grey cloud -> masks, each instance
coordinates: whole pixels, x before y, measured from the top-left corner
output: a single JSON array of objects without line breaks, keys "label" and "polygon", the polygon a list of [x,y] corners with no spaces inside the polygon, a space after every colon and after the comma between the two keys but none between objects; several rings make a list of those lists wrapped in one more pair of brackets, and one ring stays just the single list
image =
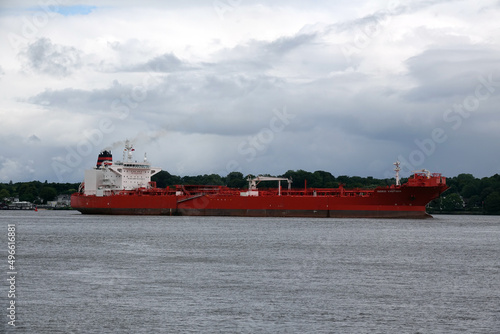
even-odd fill
[{"label": "grey cloud", "polygon": [[306,45],[312,42],[316,37],[316,33],[311,33],[307,34],[298,34],[294,36],[288,37],[281,37],[267,44],[265,48],[270,51],[274,53],[281,54],[286,53],[301,46]]},{"label": "grey cloud", "polygon": [[[114,72],[163,72],[165,73],[192,69],[192,66],[186,62],[180,59],[174,53],[165,53],[151,57],[151,48],[144,41],[133,38],[122,42],[115,41],[107,43],[108,47],[114,51],[119,59],[118,64],[114,63],[107,66],[109,68]],[[147,59],[144,61],[131,61],[131,59]]]},{"label": "grey cloud", "polygon": [[346,61],[340,49],[329,46],[318,38],[324,33],[320,27],[309,27],[293,35],[280,37],[272,41],[252,40],[229,49],[220,50],[215,56],[217,62],[210,65],[219,72],[225,72],[260,73],[264,75],[273,70],[275,74],[280,73],[285,78],[290,76],[296,77],[298,73],[308,73],[314,76],[322,76],[329,72],[336,71],[341,71],[350,66]]},{"label": "grey cloud", "polygon": [[187,68],[183,62],[172,53],[158,56],[150,60],[145,63],[132,66],[123,69],[124,71],[141,72],[172,72],[180,70]]},{"label": "grey cloud", "polygon": [[[143,109],[149,110],[151,119],[163,120],[163,124],[173,130],[189,133],[210,133],[228,136],[250,134],[259,130],[268,118],[273,109],[283,104],[279,86],[272,77],[257,75],[228,74],[216,76],[210,73],[193,73],[189,75],[185,74],[170,76],[156,89],[151,94]],[[164,106],[163,110],[157,110],[156,105]]]},{"label": "grey cloud", "polygon": [[407,92],[405,96],[408,100],[417,101],[422,101],[432,99],[439,99],[454,98],[462,96],[464,97],[473,92],[478,83],[478,77],[488,75],[494,72],[498,73],[500,66],[500,52],[478,46],[464,46],[457,48],[449,48],[445,49],[439,48],[426,50],[420,54],[405,61],[409,71],[408,75],[416,80],[418,86]]},{"label": "grey cloud", "polygon": [[256,40],[252,40],[244,44],[238,45],[231,49],[226,49],[221,52],[221,61],[237,59],[243,59],[248,62],[252,61],[265,63],[268,60],[276,59],[274,57],[280,57],[302,46],[307,45],[313,42],[317,33],[311,32],[309,33],[301,33],[291,36],[282,36],[271,42]]},{"label": "grey cloud", "polygon": [[[305,84],[294,83],[283,78],[265,75],[263,70],[254,72],[236,65],[235,71],[220,71],[232,65],[223,59],[211,64],[195,64],[196,71],[172,72],[167,76],[157,76],[153,85],[146,87],[144,100],[132,102],[136,107],[130,109],[129,120],[145,121],[175,132],[206,134],[215,134],[226,136],[251,135],[259,132],[270,119],[274,108],[286,106],[297,115],[297,121],[287,127],[286,131],[307,131],[315,128],[319,124],[343,133],[389,142],[396,141],[411,143],[428,125],[416,122],[410,123],[405,119],[407,115],[420,110],[413,102],[418,102],[419,96],[446,94],[447,85],[453,84],[454,66],[463,69],[463,63],[481,56],[481,52],[464,53],[457,56],[452,51],[449,55],[441,50],[430,50],[407,61],[411,73],[419,83],[418,87],[408,92],[397,90],[386,96],[384,92],[366,85],[371,78],[355,73],[329,78],[324,78]],[[122,97],[131,95],[134,86],[115,82],[110,88],[91,90],[68,89],[57,91],[47,90],[29,99],[29,102],[49,107],[65,108],[86,113],[100,111],[113,113],[113,101],[121,101]],[[279,39],[272,42],[256,42],[225,51],[227,56],[235,58],[242,62],[250,62],[255,53],[246,53],[241,49],[251,49],[259,54],[272,55],[277,59],[283,54],[291,52],[302,45],[309,46],[315,35],[308,34]],[[183,62],[170,53],[150,60],[141,65],[159,63],[182,67]],[[438,87],[427,88],[437,77]],[[393,100],[388,107],[388,97]],[[488,59],[495,59],[491,53]]]},{"label": "grey cloud", "polygon": [[122,84],[116,81],[109,88],[89,90],[78,89],[46,90],[27,99],[27,102],[43,106],[48,109],[55,108],[90,114],[108,114],[117,118],[121,110],[127,110],[127,121],[137,120],[159,125],[174,131],[189,133],[217,133],[223,135],[229,135],[251,133],[259,130],[262,123],[254,122],[283,104],[276,81],[271,77],[233,74],[216,76],[211,73],[200,73],[194,72],[174,74],[156,79],[156,83],[141,90],[141,100],[134,100],[133,96],[136,86]]},{"label": "grey cloud", "polygon": [[[146,88],[144,100],[138,101],[128,101],[135,105],[130,111],[128,121],[135,120],[157,125],[174,132],[206,134],[215,134],[225,136],[253,135],[266,127],[273,116],[273,109],[284,107],[297,116],[297,121],[289,125],[285,131],[308,131],[315,128],[318,124],[328,126],[335,131],[346,132],[380,140],[390,140],[398,134],[411,132],[387,132],[391,127],[404,125],[403,117],[390,117],[391,122],[380,122],[380,118],[395,112],[384,107],[377,107],[384,99],[378,97],[379,91],[366,90],[356,97],[347,88],[362,85],[370,78],[356,73],[346,74],[338,77],[321,79],[308,83],[295,83],[284,79],[258,73],[225,73],[215,72],[212,66],[201,67],[198,71],[175,73],[157,78],[156,84]],[[64,108],[86,113],[101,111],[113,114],[115,106],[112,101],[121,101],[123,96],[130,96],[134,86],[115,82],[112,86],[104,89],[88,90],[66,89],[57,91],[47,90],[29,99],[29,102],[42,105],[48,108]],[[126,107],[126,102],[119,102],[121,106]]]},{"label": "grey cloud", "polygon": [[[101,105],[96,109],[103,109],[102,102],[102,97],[105,95],[103,91],[88,91],[77,89],[68,88],[61,90],[54,90],[48,89],[41,93],[27,99],[27,102],[43,106],[48,109],[53,108],[70,109],[76,112],[81,111],[85,111],[90,109],[94,109],[97,105]],[[101,96],[101,101],[95,99]],[[109,105],[109,101],[106,105]]]},{"label": "grey cloud", "polygon": [[[201,71],[201,73],[223,73],[227,74],[236,71],[242,73],[257,72],[262,74],[275,67],[283,65],[285,58],[287,63],[294,62],[301,63],[301,50],[307,49],[307,58],[314,62],[314,57],[311,47],[316,47],[318,31],[311,31],[307,32],[300,32],[294,35],[280,37],[272,41],[251,40],[243,44],[217,52],[214,56],[215,60],[209,63],[203,63],[191,64],[180,59],[172,53],[168,53],[154,57],[143,63],[137,63],[130,65],[123,65],[111,66],[114,72],[144,72],[169,73],[191,71]],[[110,47],[121,54],[132,53],[137,53],[138,41],[132,40],[125,43],[109,43]],[[345,68],[345,63],[343,55],[329,55],[329,61],[337,63],[333,69]],[[295,53],[296,57],[288,57]]]},{"label": "grey cloud", "polygon": [[73,71],[81,67],[83,63],[81,59],[82,53],[81,51],[73,47],[55,44],[53,44],[49,38],[41,38],[28,45],[26,49],[19,54],[26,60],[25,65],[27,68],[36,72],[50,75],[58,77],[64,77],[73,73]]},{"label": "grey cloud", "polygon": [[28,138],[28,142],[31,143],[37,143],[41,142],[41,140],[38,136],[34,135],[32,135]]},{"label": "grey cloud", "polygon": [[388,3],[388,7],[384,8],[366,16],[347,21],[339,22],[332,24],[326,27],[325,31],[326,33],[337,32],[353,31],[359,29],[360,29],[368,33],[367,29],[372,29],[376,26],[384,23],[393,16],[397,16],[411,11],[410,4],[400,5],[394,6],[390,3]]},{"label": "grey cloud", "polygon": [[8,145],[3,145],[0,155],[0,182],[8,182],[11,180],[15,182],[23,180],[31,180],[39,178],[42,175],[47,176],[52,174],[50,166],[50,159],[53,148],[49,146],[43,146],[43,142],[37,142],[36,149],[30,149],[26,144],[27,139],[30,144],[35,144],[29,140],[32,136],[28,138],[21,134],[17,135],[10,135],[0,134],[0,141],[3,143],[8,143]]},{"label": "grey cloud", "polygon": [[449,0],[429,0],[425,1],[405,2],[393,1],[389,1],[385,7],[369,15],[351,20],[339,22],[330,25],[325,28],[326,33],[336,32],[355,31],[360,30],[368,34],[376,33],[377,26],[386,24],[393,17],[412,13],[427,8],[444,3],[449,3]]},{"label": "grey cloud", "polygon": [[124,99],[125,103],[130,103],[130,95],[133,90],[134,86],[121,84],[115,80],[109,88],[101,89],[87,90],[70,88],[59,90],[48,89],[34,96],[27,98],[26,101],[30,103],[39,105],[49,109],[54,108],[70,110],[74,112],[83,112],[87,114],[100,111],[112,111],[114,100]]}]

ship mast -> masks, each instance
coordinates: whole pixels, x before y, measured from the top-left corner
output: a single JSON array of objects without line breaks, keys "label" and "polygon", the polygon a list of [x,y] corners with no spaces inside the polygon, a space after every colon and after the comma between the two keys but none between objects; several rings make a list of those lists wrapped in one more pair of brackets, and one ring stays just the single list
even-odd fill
[{"label": "ship mast", "polygon": [[394,170],[396,173],[396,186],[399,186],[400,184],[400,177],[399,173],[401,169],[400,166],[400,162],[398,161],[394,162],[396,163],[392,163],[395,165],[395,169]]},{"label": "ship mast", "polygon": [[127,141],[126,139],[125,146],[123,156],[123,162],[131,162],[132,156],[132,152],[134,151],[133,146],[128,139]]}]

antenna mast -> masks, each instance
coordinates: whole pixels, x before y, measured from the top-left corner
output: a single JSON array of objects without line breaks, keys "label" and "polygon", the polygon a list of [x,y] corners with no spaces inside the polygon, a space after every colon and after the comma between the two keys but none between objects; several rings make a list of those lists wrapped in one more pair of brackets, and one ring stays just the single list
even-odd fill
[{"label": "antenna mast", "polygon": [[123,162],[131,162],[132,156],[132,152],[134,151],[133,146],[128,139],[127,141],[126,139],[123,155]]},{"label": "antenna mast", "polygon": [[400,163],[401,162],[397,161],[396,162],[392,164],[395,165],[395,169],[394,170],[396,173],[396,186],[399,186],[400,184],[400,177],[399,173],[401,169],[400,168]]}]

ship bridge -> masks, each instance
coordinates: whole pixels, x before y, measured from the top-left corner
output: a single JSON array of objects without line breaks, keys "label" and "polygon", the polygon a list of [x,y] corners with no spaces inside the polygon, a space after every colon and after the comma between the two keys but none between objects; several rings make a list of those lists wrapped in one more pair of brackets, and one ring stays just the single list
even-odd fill
[{"label": "ship bridge", "polygon": [[111,151],[105,151],[109,153],[109,157],[100,165],[96,166],[94,169],[85,171],[84,191],[85,195],[92,195],[103,196],[106,191],[117,190],[132,190],[140,188],[146,188],[150,186],[151,181],[151,177],[161,171],[161,168],[155,167],[151,167],[151,165],[147,160],[146,153],[142,162],[133,161],[133,152],[135,151],[131,143],[127,139],[125,146],[123,156],[123,161],[111,162]]}]

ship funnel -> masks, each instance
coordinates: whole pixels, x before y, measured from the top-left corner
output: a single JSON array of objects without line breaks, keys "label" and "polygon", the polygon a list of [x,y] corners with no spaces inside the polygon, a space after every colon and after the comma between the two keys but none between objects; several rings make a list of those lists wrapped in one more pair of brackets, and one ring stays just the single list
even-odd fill
[{"label": "ship funnel", "polygon": [[104,150],[100,152],[100,153],[97,160],[97,168],[99,168],[104,165],[102,164],[108,165],[112,164],[112,156],[111,151],[105,150]]}]

